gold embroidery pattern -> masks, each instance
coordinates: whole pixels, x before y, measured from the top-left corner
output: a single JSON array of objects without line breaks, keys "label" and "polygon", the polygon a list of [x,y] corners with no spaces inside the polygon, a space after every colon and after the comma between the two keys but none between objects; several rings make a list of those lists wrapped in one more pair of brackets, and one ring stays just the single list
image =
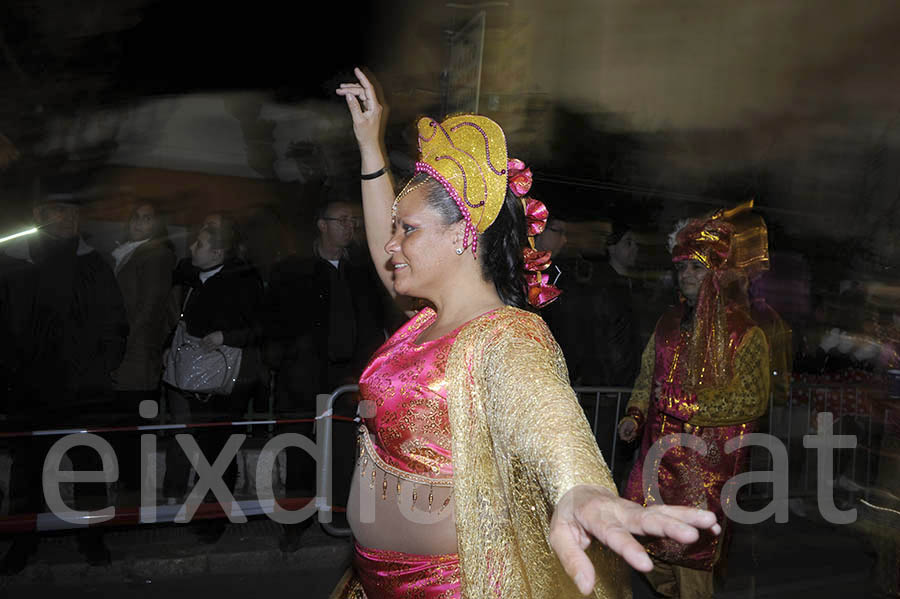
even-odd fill
[{"label": "gold embroidery pattern", "polygon": [[689,421],[692,425],[703,426],[725,426],[754,421],[765,413],[768,403],[770,381],[769,370],[769,350],[764,334],[760,328],[754,326],[742,339],[735,355],[732,380],[725,388],[702,389],[698,393],[698,411]]},{"label": "gold embroidery pattern", "polygon": [[[532,313],[508,307],[471,322],[459,333],[447,366],[448,402],[452,432],[457,535],[462,576],[463,598],[500,597],[507,599],[555,599],[581,596],[547,543],[550,518],[557,501],[576,484],[593,484],[616,489],[571,386],[562,353],[543,321]],[[588,551],[599,577],[593,596],[606,599],[630,597],[629,574],[620,558],[595,544]]]},{"label": "gold embroidery pattern", "polygon": [[375,481],[376,469],[384,473],[389,474],[401,480],[429,486],[453,487],[453,479],[424,476],[397,468],[389,464],[382,459],[375,448],[365,425],[360,425],[357,436],[363,465],[372,461],[372,480]]},{"label": "gold embroidery pattern", "polygon": [[626,410],[633,408],[638,410],[645,418],[647,413],[655,370],[655,334],[651,336],[642,354],[640,371],[638,376],[634,383],[631,396],[627,404]]},{"label": "gold embroidery pattern", "polygon": [[376,416],[366,421],[372,434],[377,441],[381,457],[418,474],[438,475],[452,470],[450,428],[445,398],[446,386],[444,371],[456,333],[416,345],[419,335],[434,321],[436,314],[432,308],[426,308],[417,313],[407,325],[381,349],[364,372],[360,382],[360,388],[364,399],[374,399],[378,408]]}]

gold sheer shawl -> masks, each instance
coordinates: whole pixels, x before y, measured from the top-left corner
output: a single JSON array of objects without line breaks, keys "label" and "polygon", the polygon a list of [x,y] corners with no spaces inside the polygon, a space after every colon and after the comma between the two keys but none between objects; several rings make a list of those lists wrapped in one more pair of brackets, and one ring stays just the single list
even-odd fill
[{"label": "gold sheer shawl", "polygon": [[[595,484],[616,489],[569,381],[563,355],[542,319],[528,312],[509,307],[473,320],[458,335],[447,364],[448,402],[451,422],[457,531],[464,598],[541,599],[581,597],[549,545],[549,524],[556,502],[576,484]],[[629,571],[622,560],[596,542],[588,549],[598,575],[593,597],[607,599],[631,598]]]}]

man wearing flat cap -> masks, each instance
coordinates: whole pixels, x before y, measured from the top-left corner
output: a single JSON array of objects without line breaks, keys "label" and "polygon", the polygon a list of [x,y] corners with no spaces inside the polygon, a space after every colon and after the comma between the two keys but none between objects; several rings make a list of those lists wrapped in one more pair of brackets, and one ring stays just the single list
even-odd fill
[{"label": "man wearing flat cap", "polygon": [[[0,245],[0,329],[6,333],[0,348],[0,367],[6,386],[10,425],[17,430],[37,430],[96,424],[92,419],[110,410],[112,398],[111,372],[118,367],[124,352],[128,330],[124,303],[111,268],[79,235],[80,197],[65,185],[45,190],[33,204],[33,217],[39,232]],[[45,458],[56,437],[24,437],[15,444],[10,497],[18,511],[43,512],[42,472]],[[34,533],[17,537],[0,566],[7,573],[21,570],[38,543]],[[75,469],[99,470],[99,455],[90,448],[80,447],[67,452]],[[92,562],[108,562],[108,554],[100,542],[86,543],[82,534],[82,550]],[[83,494],[88,484],[76,484],[76,495]],[[102,484],[94,484],[93,493],[100,496]]]}]

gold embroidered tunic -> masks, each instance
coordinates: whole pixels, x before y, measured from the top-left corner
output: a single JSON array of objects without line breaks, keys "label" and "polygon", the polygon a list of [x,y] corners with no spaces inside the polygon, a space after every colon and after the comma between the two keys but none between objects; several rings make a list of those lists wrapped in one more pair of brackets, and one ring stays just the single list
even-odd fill
[{"label": "gold embroidered tunic", "polygon": [[[458,335],[447,365],[448,394],[451,428],[457,528],[464,598],[499,597],[503,599],[582,597],[549,545],[549,523],[558,500],[577,484],[596,484],[615,490],[614,484],[572,388],[561,351],[543,321],[536,315],[510,306],[471,321]],[[596,598],[631,597],[628,569],[620,558],[595,542],[588,551],[597,571]]]},{"label": "gold embroidered tunic", "polygon": [[[723,385],[690,388],[686,365],[690,360],[690,333],[681,327],[683,306],[668,311],[660,320],[643,354],[641,370],[626,410],[627,417],[632,418],[642,434],[640,453],[626,484],[624,496],[647,507],[661,500],[664,504],[696,507],[714,512],[723,530],[727,528],[723,504],[731,499],[721,495],[725,483],[746,468],[747,447],[726,452],[726,444],[732,439],[754,432],[756,420],[767,410],[769,390],[769,353],[765,336],[744,311],[734,308],[727,310],[725,354],[733,377]],[[686,546],[670,539],[649,539],[646,545],[648,552],[665,562],[696,569],[710,570],[719,558],[723,537],[701,530],[699,541]],[[659,484],[659,498],[650,492],[651,481],[644,478],[645,465],[655,447],[664,451],[656,468],[648,463]],[[705,454],[675,442],[677,438],[669,436],[683,433],[696,436],[707,450]]]}]

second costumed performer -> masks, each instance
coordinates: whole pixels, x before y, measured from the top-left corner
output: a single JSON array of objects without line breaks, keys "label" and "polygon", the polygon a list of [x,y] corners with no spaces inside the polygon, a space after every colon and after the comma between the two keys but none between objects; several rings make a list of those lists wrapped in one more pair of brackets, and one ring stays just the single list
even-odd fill
[{"label": "second costumed performer", "polygon": [[540,231],[547,214],[542,204],[526,197],[531,175],[521,162],[508,159],[504,133],[496,123],[480,115],[458,115],[441,122],[426,117],[418,122],[420,155],[413,178],[396,198],[386,164],[381,135],[383,109],[371,84],[357,68],[358,82],[343,84],[337,92],[346,98],[362,159],[362,195],[368,246],[380,276],[392,296],[423,298],[432,305],[416,313],[377,352],[360,379],[361,397],[375,405],[360,428],[360,450],[347,511],[356,542],[353,568],[335,591],[334,597],[515,598],[630,597],[629,574],[622,559],[641,572],[653,568],[650,559],[632,535],[664,536],[686,544],[698,539],[699,529],[719,530],[712,513],[692,508],[665,506],[642,507],[619,497],[571,386],[562,355],[548,328],[532,308],[550,301],[557,293],[542,275],[550,257],[533,250],[528,237]]}]

